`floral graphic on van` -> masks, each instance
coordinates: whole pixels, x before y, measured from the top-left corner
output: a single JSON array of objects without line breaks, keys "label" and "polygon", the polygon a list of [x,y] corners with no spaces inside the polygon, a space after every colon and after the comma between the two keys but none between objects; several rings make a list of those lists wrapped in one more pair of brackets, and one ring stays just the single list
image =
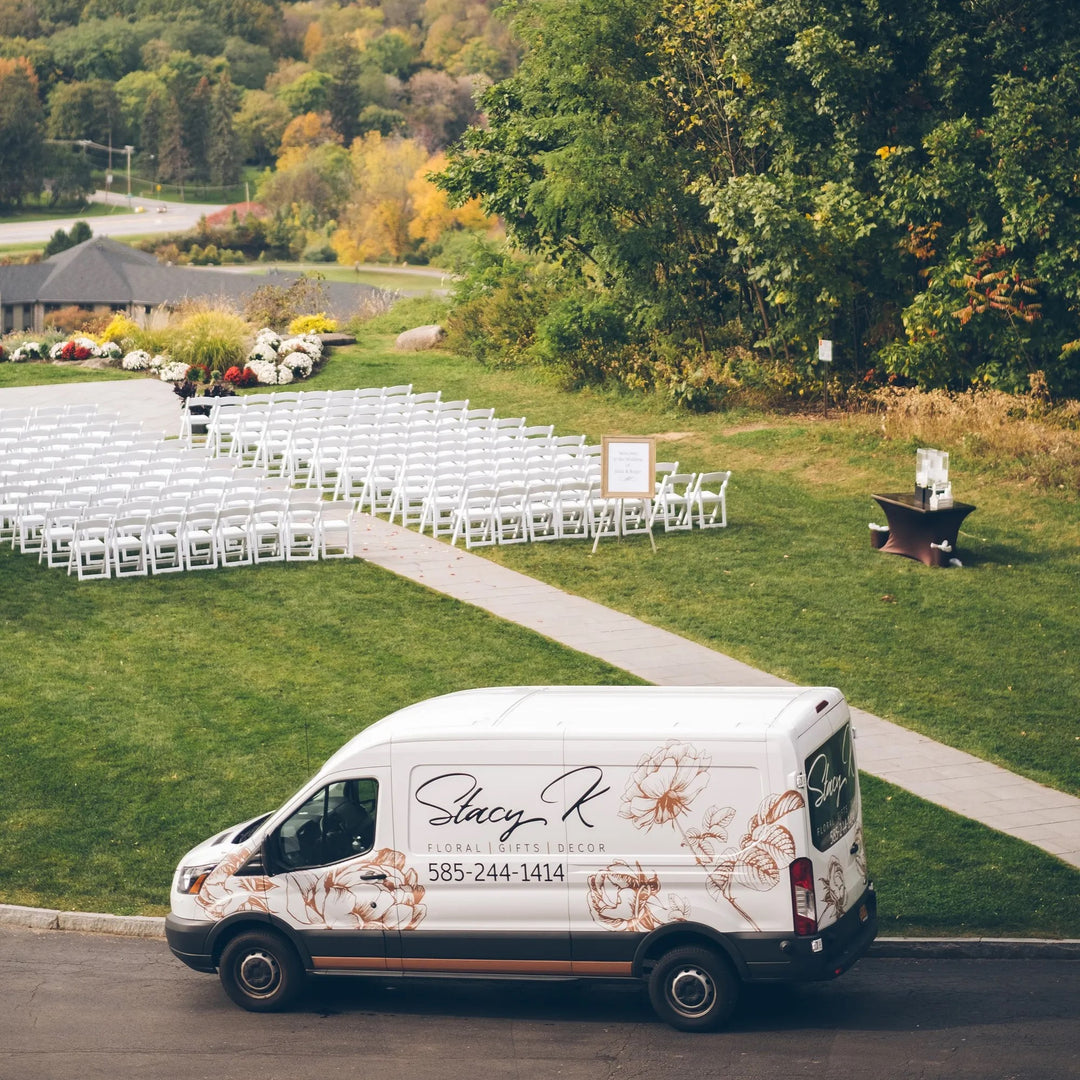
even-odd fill
[{"label": "floral graphic on van", "polygon": [[624,791],[619,816],[631,820],[636,828],[650,830],[653,826],[673,822],[689,811],[691,804],[707,786],[711,756],[684,743],[672,741],[641,758]]},{"label": "floral graphic on van", "polygon": [[270,877],[262,875],[234,876],[253,854],[253,848],[244,847],[225,858],[207,877],[196,898],[196,902],[204,909],[209,917],[218,920],[239,912],[252,911],[268,913],[271,909],[267,894],[280,887]]},{"label": "floral graphic on van", "polygon": [[835,919],[839,920],[845,913],[847,909],[847,889],[843,868],[837,858],[833,855],[830,859],[825,876],[820,879],[823,886],[822,897],[824,902],[823,921],[825,913],[832,909]]},{"label": "floral graphic on van", "polygon": [[363,861],[350,861],[325,870],[300,871],[287,875],[285,910],[296,923],[317,928],[381,929],[412,930],[425,918],[424,886],[419,884],[416,871],[405,867],[405,854],[391,849],[382,849]]},{"label": "floral graphic on van", "polygon": [[315,928],[387,929],[412,930],[425,918],[424,886],[419,883],[416,871],[407,867],[404,853],[384,848],[359,861],[350,861],[325,869],[297,871],[277,879],[264,875],[234,876],[253,853],[245,847],[227,858],[208,876],[196,899],[209,917],[218,920],[242,911],[255,911],[287,916],[297,924]]},{"label": "floral graphic on van", "polygon": [[686,901],[673,895],[666,904],[660,897],[660,882],[656,873],[646,873],[638,862],[633,866],[619,860],[600,872],[589,876],[588,902],[593,919],[608,929],[616,931],[648,932],[668,922],[685,920],[689,914],[689,907]]},{"label": "floral graphic on van", "polygon": [[727,840],[726,826],[734,819],[734,810],[730,807],[710,809],[706,814],[702,830],[686,832],[685,841],[697,861],[708,873],[707,890],[714,899],[727,901],[756,931],[760,927],[735,899],[735,888],[759,892],[769,891],[780,883],[783,872],[796,856],[796,845],[792,832],[780,822],[782,818],[804,806],[803,796],[793,789],[779,794],[772,794],[763,799],[756,812],[750,819],[738,846],[719,849]]}]

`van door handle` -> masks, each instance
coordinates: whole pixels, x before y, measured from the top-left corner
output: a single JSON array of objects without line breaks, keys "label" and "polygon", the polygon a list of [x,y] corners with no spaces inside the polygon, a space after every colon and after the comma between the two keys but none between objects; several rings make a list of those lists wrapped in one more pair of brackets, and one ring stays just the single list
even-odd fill
[{"label": "van door handle", "polygon": [[359,875],[359,879],[363,881],[382,881],[386,880],[387,876],[385,873],[377,872],[372,872]]}]

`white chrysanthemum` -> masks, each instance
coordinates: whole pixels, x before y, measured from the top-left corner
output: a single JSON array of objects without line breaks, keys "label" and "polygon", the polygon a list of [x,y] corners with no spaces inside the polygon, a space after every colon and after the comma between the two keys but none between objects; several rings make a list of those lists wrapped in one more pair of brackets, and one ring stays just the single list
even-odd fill
[{"label": "white chrysanthemum", "polygon": [[71,340],[72,344],[79,348],[88,349],[92,356],[100,356],[100,348],[96,341],[86,336],[74,336]]},{"label": "white chrysanthemum", "polygon": [[120,358],[123,354],[121,347],[118,343],[110,341],[102,344],[98,347],[98,353],[102,358],[116,359]]},{"label": "white chrysanthemum", "polygon": [[23,362],[41,359],[43,354],[43,347],[39,342],[33,341],[26,341],[12,352],[11,357],[11,362]]},{"label": "white chrysanthemum", "polygon": [[276,362],[278,355],[276,346],[267,341],[257,341],[255,345],[249,354],[248,359],[249,364],[253,361],[263,361],[271,363]]},{"label": "white chrysanthemum", "polygon": [[281,336],[268,327],[264,327],[257,332],[255,337],[256,345],[263,344],[269,344],[272,349],[276,351],[281,345]]},{"label": "white chrysanthemum", "polygon": [[187,376],[190,366],[182,362],[174,361],[167,361],[161,365],[158,371],[158,376],[161,381],[174,382],[178,382],[184,380]]},{"label": "white chrysanthemum", "polygon": [[61,357],[62,351],[67,344],[67,341],[58,341],[51,347],[48,354],[50,359],[57,359]]},{"label": "white chrysanthemum", "polygon": [[133,350],[124,356],[121,363],[123,369],[131,371],[135,371],[146,370],[150,368],[152,359],[149,353],[144,350]]},{"label": "white chrysanthemum", "polygon": [[277,365],[271,361],[258,358],[253,358],[248,361],[247,366],[255,376],[258,383],[265,385],[275,384],[277,381]]},{"label": "white chrysanthemum", "polygon": [[292,375],[297,378],[305,378],[311,374],[314,364],[312,358],[302,351],[296,351],[281,357],[281,366],[291,371]]}]

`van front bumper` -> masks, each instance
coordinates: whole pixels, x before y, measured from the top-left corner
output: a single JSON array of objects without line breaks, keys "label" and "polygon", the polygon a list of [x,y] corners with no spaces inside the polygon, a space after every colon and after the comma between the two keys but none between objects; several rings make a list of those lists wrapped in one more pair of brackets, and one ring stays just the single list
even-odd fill
[{"label": "van front bumper", "polygon": [[817,934],[803,937],[792,934],[755,933],[730,935],[727,940],[738,949],[744,966],[743,977],[748,981],[815,981],[832,979],[846,971],[867,952],[877,933],[877,915],[876,894],[872,884],[839,920]]},{"label": "van front bumper", "polygon": [[217,969],[213,956],[211,937],[217,925],[214,921],[185,919],[170,913],[165,920],[165,932],[168,945],[173,954],[186,965],[196,971],[214,973]]}]

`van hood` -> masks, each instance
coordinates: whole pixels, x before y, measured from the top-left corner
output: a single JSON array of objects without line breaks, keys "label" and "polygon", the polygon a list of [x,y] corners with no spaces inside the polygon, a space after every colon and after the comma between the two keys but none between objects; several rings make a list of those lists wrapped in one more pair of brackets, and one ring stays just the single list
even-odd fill
[{"label": "van hood", "polygon": [[271,814],[264,814],[234,825],[197,845],[188,851],[180,861],[177,873],[184,867],[216,865],[240,849],[258,830],[261,825],[269,818]]}]

